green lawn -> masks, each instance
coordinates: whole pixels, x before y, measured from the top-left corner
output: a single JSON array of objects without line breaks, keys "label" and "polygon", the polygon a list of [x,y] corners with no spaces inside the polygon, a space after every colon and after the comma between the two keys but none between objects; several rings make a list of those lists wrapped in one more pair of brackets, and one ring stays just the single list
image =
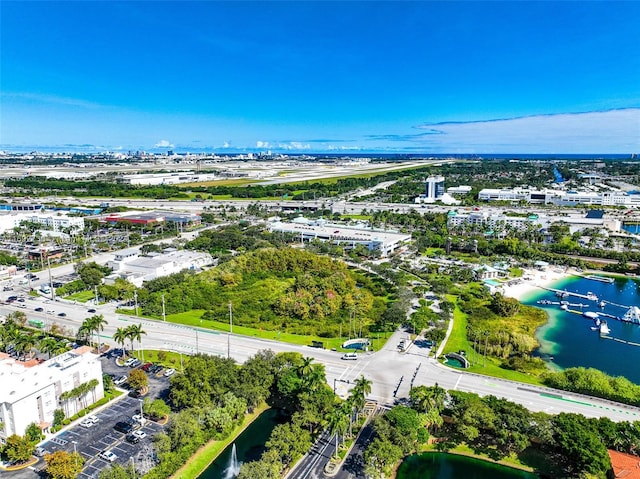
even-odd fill
[{"label": "green lawn", "polygon": [[538,377],[528,374],[516,371],[501,368],[499,359],[488,357],[486,359],[479,353],[473,349],[473,345],[467,340],[466,332],[467,328],[467,315],[459,309],[456,303],[456,296],[452,295],[446,295],[447,300],[456,304],[453,314],[454,325],[450,336],[443,350],[443,354],[450,352],[457,352],[462,350],[466,352],[466,356],[472,365],[466,371],[510,380],[533,384],[542,385],[542,381]]},{"label": "green lawn", "polygon": [[65,299],[72,300],[84,303],[91,301],[95,299],[95,293],[92,291],[82,291],[70,295],[65,298]]},{"label": "green lawn", "polygon": [[[233,334],[255,337],[293,344],[308,346],[312,345],[312,341],[320,341],[324,343],[324,349],[331,349],[335,348],[338,351],[346,351],[341,348],[341,344],[348,339],[347,337],[339,338],[323,338],[318,336],[298,335],[284,332],[270,331],[255,328],[233,325]],[[211,330],[210,334],[216,334],[229,332],[230,326],[228,322],[221,322],[202,319],[201,318],[205,311],[203,310],[194,310],[186,312],[166,316],[167,321],[180,324]],[[383,347],[390,333],[372,333],[372,342],[373,350],[378,350]],[[127,309],[120,309],[116,312],[123,314],[133,315],[135,311]]]}]

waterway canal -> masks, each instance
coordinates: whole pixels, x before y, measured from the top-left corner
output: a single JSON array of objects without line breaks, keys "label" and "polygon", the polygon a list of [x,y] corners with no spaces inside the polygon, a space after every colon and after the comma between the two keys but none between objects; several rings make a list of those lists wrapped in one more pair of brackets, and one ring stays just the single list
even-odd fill
[{"label": "waterway canal", "polygon": [[406,458],[399,468],[396,477],[398,479],[524,479],[538,479],[537,475],[489,462],[467,457],[444,453],[424,453],[426,454],[413,455]]},{"label": "waterway canal", "polygon": [[[275,409],[269,409],[261,414],[251,425],[249,425],[235,441],[237,458],[239,463],[247,462],[259,459],[264,450],[264,444],[268,439],[274,427],[279,424],[286,422],[288,418]],[[225,476],[225,471],[230,461],[232,444],[227,447],[209,467],[197,478],[200,479],[223,479]]]},{"label": "waterway canal", "polygon": [[[561,300],[552,292],[538,290],[523,298],[524,303],[543,308],[548,313],[549,322],[538,330],[536,335],[541,344],[539,351],[542,358],[554,357],[549,361],[550,365],[563,368],[580,366],[597,368],[611,375],[624,376],[636,383],[640,383],[640,369],[636,367],[640,362],[640,347],[627,344],[619,341],[630,342],[640,344],[640,325],[621,322],[610,318],[605,318],[611,331],[609,336],[618,340],[601,338],[599,332],[591,329],[594,325],[593,321],[585,318],[581,315],[562,310],[558,305],[550,305],[538,304],[539,299],[556,302]],[[580,312],[590,311],[622,317],[627,310],[624,306],[640,306],[640,282],[625,278],[616,279],[612,284],[576,277],[555,283],[552,288],[585,294],[592,291],[599,299],[608,303],[601,309],[596,301],[570,296],[562,299],[570,303],[569,309]],[[586,305],[581,308],[578,304]]]}]

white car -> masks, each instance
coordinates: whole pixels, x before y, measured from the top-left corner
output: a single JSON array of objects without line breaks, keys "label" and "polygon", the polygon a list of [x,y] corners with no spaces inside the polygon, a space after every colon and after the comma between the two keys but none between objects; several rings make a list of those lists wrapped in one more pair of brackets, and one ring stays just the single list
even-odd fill
[{"label": "white car", "polygon": [[148,436],[147,435],[144,431],[140,430],[135,430],[137,431],[132,432],[132,435],[140,439],[143,439]]},{"label": "white car", "polygon": [[81,421],[80,425],[86,428],[92,427],[94,424],[95,423],[88,418],[87,418],[82,421]]},{"label": "white car", "polygon": [[113,462],[117,459],[117,455],[115,454],[110,450],[105,450],[100,453],[99,456],[103,459],[109,462]]},{"label": "white car", "polygon": [[132,416],[132,419],[141,425],[147,424],[146,423],[147,420],[142,416],[144,415],[137,414]]},{"label": "white car", "polygon": [[175,369],[171,368],[169,369],[168,369],[164,372],[164,376],[167,377],[171,376],[175,373]]},{"label": "white car", "polygon": [[98,423],[99,422],[99,418],[96,416],[92,415],[87,417],[86,420],[90,421],[94,424]]}]

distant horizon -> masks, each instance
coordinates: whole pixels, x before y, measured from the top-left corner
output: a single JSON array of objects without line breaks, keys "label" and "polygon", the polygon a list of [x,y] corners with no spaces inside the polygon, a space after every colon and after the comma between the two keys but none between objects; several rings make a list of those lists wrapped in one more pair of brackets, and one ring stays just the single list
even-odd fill
[{"label": "distant horizon", "polygon": [[[261,156],[276,156],[280,155],[294,157],[356,158],[366,157],[374,159],[404,159],[408,160],[436,158],[449,159],[476,159],[480,160],[489,159],[575,159],[595,160],[600,159],[633,159],[640,160],[640,154],[636,153],[471,153],[448,153],[388,152],[384,153],[378,152],[294,152],[290,151],[280,152],[251,151],[247,150],[229,151],[181,151],[176,149],[172,150],[173,156],[200,155],[235,156],[251,154]],[[25,149],[21,151],[0,150],[4,155],[85,155],[89,156],[108,155],[129,155],[135,157],[139,153],[169,157],[167,150],[154,149],[148,150],[134,150],[118,151],[114,150],[92,151],[76,151],[66,150],[62,147],[58,147],[59,151],[40,149]]]},{"label": "distant horizon", "polygon": [[636,27],[640,24],[640,2],[618,1],[567,2],[563,0],[500,2],[486,0],[464,1],[241,1],[29,1],[3,0],[0,27],[2,87],[0,91],[0,150],[157,151],[265,152],[300,154],[479,154],[579,154],[587,150],[619,155],[640,153],[640,59]]}]

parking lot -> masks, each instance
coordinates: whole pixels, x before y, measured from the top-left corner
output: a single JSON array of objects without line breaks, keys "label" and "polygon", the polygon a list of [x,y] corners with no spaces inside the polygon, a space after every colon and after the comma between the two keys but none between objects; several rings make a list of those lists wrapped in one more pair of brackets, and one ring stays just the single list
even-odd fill
[{"label": "parking lot", "polygon": [[[131,464],[143,474],[155,465],[155,455],[152,444],[152,437],[164,427],[148,420],[142,425],[136,424],[135,430],[144,432],[146,436],[134,444],[128,441],[125,434],[114,429],[115,424],[121,421],[131,421],[132,416],[141,414],[142,398],[135,398],[125,394],[124,398],[110,404],[104,409],[92,415],[98,418],[96,423],[88,427],[77,424],[42,445],[43,454],[64,450],[70,452],[76,451],[85,458],[85,467],[79,477],[85,479],[96,479],[102,469],[116,463],[123,465]],[[149,393],[145,396],[152,400],[161,397],[167,399],[169,380],[162,375],[149,374]],[[104,373],[117,376],[130,374],[131,368],[117,366],[114,357],[105,356],[101,358]],[[103,451],[111,451],[116,457],[112,462],[99,456]],[[14,476],[22,478],[35,477],[33,470],[26,476],[27,469]],[[42,459],[33,469],[40,470],[46,466]]]}]

